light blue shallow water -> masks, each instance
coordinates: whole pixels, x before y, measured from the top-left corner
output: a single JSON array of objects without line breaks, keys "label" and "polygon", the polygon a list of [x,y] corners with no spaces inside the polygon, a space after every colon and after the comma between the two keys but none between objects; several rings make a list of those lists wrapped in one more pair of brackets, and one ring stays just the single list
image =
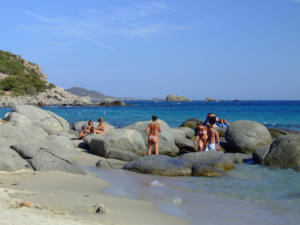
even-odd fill
[{"label": "light blue shallow water", "polygon": [[299,224],[300,216],[300,173],[290,170],[272,169],[258,165],[237,165],[236,169],[228,173],[228,176],[216,178],[200,177],[163,177],[139,174],[131,172],[118,170],[99,170],[95,168],[90,168],[91,171],[96,173],[100,177],[110,182],[113,185],[107,189],[107,193],[117,195],[137,198],[156,203],[159,209],[168,213],[185,218],[191,225],[206,224],[222,224],[226,225],[233,224],[255,224],[259,225],[270,224],[275,224],[277,225],[286,224],[290,225]]}]

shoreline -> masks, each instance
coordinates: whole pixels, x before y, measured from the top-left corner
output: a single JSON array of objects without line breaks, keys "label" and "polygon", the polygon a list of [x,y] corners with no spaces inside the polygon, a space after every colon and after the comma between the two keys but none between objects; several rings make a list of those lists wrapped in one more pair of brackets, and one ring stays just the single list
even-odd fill
[{"label": "shoreline", "polygon": [[[48,223],[50,219],[51,224],[66,224],[102,224],[106,225],[113,224],[135,224],[139,225],[143,224],[147,225],[160,224],[188,224],[182,218],[169,215],[158,210],[154,204],[142,200],[125,197],[120,197],[104,194],[104,189],[109,188],[110,184],[103,180],[88,172],[86,176],[54,171],[20,171],[16,172],[4,172],[0,173],[1,182],[0,187],[0,198],[3,203],[5,199],[6,204],[1,204],[0,222],[7,222],[7,224],[44,224]],[[31,207],[23,207],[19,205],[24,202],[30,202]],[[23,215],[27,215],[26,220]]]}]

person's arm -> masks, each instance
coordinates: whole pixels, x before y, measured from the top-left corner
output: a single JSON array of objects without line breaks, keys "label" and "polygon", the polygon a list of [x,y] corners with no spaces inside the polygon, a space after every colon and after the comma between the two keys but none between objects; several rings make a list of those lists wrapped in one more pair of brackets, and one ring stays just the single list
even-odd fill
[{"label": "person's arm", "polygon": [[146,135],[148,136],[149,134],[149,129],[150,129],[149,125],[148,125],[145,130]]},{"label": "person's arm", "polygon": [[224,120],[225,123],[229,128],[230,124],[227,120]]},{"label": "person's arm", "polygon": [[195,141],[194,146],[196,146],[198,142],[200,137],[198,135],[198,133]]},{"label": "person's arm", "polygon": [[215,131],[216,133],[217,147],[217,151],[219,151],[219,147],[220,143],[219,134],[217,131]]},{"label": "person's arm", "polygon": [[104,135],[106,132],[106,126],[103,122],[103,130],[102,131]]},{"label": "person's arm", "polygon": [[158,130],[159,134],[161,132],[161,128],[159,123],[158,125]]}]

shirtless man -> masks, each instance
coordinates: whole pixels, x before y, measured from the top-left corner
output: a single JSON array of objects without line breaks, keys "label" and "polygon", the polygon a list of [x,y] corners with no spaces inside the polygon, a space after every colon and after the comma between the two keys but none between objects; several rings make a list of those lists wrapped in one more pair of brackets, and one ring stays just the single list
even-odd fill
[{"label": "shirtless man", "polygon": [[197,128],[197,137],[195,142],[194,145],[198,147],[198,151],[204,151],[206,147],[207,137],[208,139],[207,132],[207,128],[204,126],[203,126],[202,122],[198,122],[197,125],[196,130]]},{"label": "shirtless man", "polygon": [[80,133],[78,137],[78,139],[82,139],[83,138],[92,132],[93,128],[93,122],[94,121],[90,120],[89,119],[88,124]]},{"label": "shirtless man", "polygon": [[106,132],[106,127],[104,123],[103,118],[99,118],[98,121],[99,125],[93,129],[93,133],[98,134],[105,134]]},{"label": "shirtless man", "polygon": [[215,117],[211,117],[210,119],[209,117],[209,123],[207,131],[208,135],[207,141],[207,145],[205,151],[213,151],[215,150],[219,151],[219,147],[220,143],[219,136],[218,132],[214,129],[214,126],[216,122],[216,118]]},{"label": "shirtless man", "polygon": [[152,153],[152,147],[154,144],[155,150],[156,155],[160,154],[159,153],[158,148],[159,148],[158,133],[161,132],[160,125],[157,121],[157,116],[153,115],[152,118],[152,120],[153,122],[149,124],[148,125],[145,131],[147,136],[148,136],[148,155],[151,155]]}]

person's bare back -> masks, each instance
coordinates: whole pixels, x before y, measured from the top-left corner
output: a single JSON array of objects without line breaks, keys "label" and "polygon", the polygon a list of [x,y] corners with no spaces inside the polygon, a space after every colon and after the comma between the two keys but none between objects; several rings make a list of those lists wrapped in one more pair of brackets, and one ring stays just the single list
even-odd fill
[{"label": "person's bare back", "polygon": [[217,131],[213,128],[213,125],[209,125],[207,131],[208,136],[207,141],[207,146],[206,151],[215,150],[219,151],[219,143],[220,145],[219,135]]},{"label": "person's bare back", "polygon": [[158,133],[161,132],[160,125],[157,121],[157,117],[156,116],[152,116],[152,118],[153,122],[149,124],[148,125],[145,131],[147,136],[148,136],[148,155],[151,155],[152,149],[152,145],[154,145],[155,149],[156,156],[157,155],[159,154],[158,149]]}]

